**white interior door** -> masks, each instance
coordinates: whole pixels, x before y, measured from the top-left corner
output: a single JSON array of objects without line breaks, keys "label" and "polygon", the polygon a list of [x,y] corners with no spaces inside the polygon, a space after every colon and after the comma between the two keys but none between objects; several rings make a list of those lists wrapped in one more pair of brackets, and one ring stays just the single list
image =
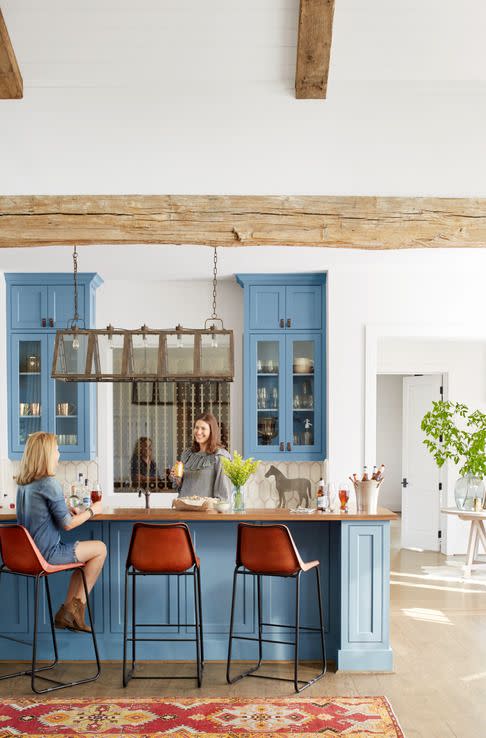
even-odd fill
[{"label": "white interior door", "polygon": [[440,547],[439,532],[440,513],[439,470],[432,456],[423,443],[424,435],[420,427],[423,416],[432,407],[432,400],[441,400],[442,375],[424,375],[403,378],[403,426],[402,469],[403,482],[402,493],[402,524],[401,539],[402,547],[410,547],[438,551]]}]

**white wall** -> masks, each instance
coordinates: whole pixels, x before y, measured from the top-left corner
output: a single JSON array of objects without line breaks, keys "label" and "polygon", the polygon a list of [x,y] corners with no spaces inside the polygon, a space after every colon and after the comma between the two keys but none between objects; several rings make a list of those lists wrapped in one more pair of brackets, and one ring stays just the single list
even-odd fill
[{"label": "white wall", "polygon": [[380,491],[380,504],[394,511],[401,511],[402,447],[402,399],[403,375],[378,375],[377,380],[377,424],[376,433],[377,437],[376,444],[377,451],[376,464],[386,463],[386,480],[383,484]]},{"label": "white wall", "polygon": [[[463,402],[472,410],[477,409],[486,412],[486,335],[483,341],[415,339],[400,338],[396,339],[382,339],[378,346],[378,366],[380,372],[402,372],[407,374],[424,373],[443,373],[445,398],[454,401]],[[441,526],[443,533],[442,550],[449,555],[466,553],[468,537],[469,525],[452,516],[442,515]],[[444,480],[445,486],[442,497],[438,504],[454,507],[454,485],[459,475],[456,466],[451,463],[444,471]]]}]

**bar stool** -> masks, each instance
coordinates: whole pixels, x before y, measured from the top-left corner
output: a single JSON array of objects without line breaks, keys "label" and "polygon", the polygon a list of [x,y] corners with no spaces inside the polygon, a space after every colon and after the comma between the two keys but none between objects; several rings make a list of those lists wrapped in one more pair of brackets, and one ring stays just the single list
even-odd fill
[{"label": "bar stool", "polygon": [[[202,673],[204,665],[200,564],[200,558],[196,556],[188,526],[184,523],[176,523],[155,525],[143,523],[136,523],[133,528],[126,564],[125,579],[124,631],[123,654],[123,686],[126,687],[130,679],[192,679],[192,676],[138,676],[134,674],[136,666],[136,641],[177,642],[195,642],[197,671],[196,676],[198,687],[202,685]],[[136,623],[136,581],[138,576],[161,575],[192,576],[194,584],[194,599],[195,623]],[[156,627],[175,627],[195,627],[195,638],[141,638],[136,636],[136,628],[145,626]],[[132,577],[132,637],[128,638],[128,578]],[[132,644],[131,668],[127,673],[126,669],[128,641]]]},{"label": "bar stool", "polygon": [[[0,579],[2,574],[9,574],[28,577],[35,579],[34,590],[34,621],[33,640],[32,644],[23,641],[19,642],[32,646],[32,661],[30,670],[16,672],[1,676],[0,680],[26,675],[31,675],[31,686],[34,693],[41,694],[94,681],[99,677],[101,670],[99,655],[90,605],[84,570],[85,564],[81,562],[62,565],[51,565],[43,557],[26,528],[19,525],[0,527],[0,553],[3,563],[0,567]],[[41,672],[53,669],[58,662],[58,652],[48,578],[55,573],[79,570],[82,578],[85,593],[97,668],[95,675],[79,680],[68,682],[61,682],[38,674]],[[54,652],[54,661],[47,666],[37,668],[38,619],[40,583],[44,579]],[[40,679],[50,682],[56,686],[38,689],[36,685],[36,676]]]},{"label": "bar stool", "polygon": [[[296,692],[300,692],[319,680],[326,673],[326,655],[319,567],[319,561],[303,562],[287,526],[279,524],[271,525],[259,525],[240,523],[238,529],[236,564],[234,571],[226,679],[228,683],[232,684],[247,676],[284,681],[293,681]],[[295,612],[295,625],[284,625],[276,623],[266,623],[262,621],[262,604],[261,581],[262,576],[293,578],[296,583]],[[238,575],[257,576],[258,617],[258,638],[234,635],[234,615]],[[263,642],[268,643],[294,645],[294,679],[256,674],[262,663],[262,646]],[[316,677],[307,682],[298,679],[299,638],[300,630],[319,633],[320,637],[322,657],[322,669]],[[300,574],[315,569],[316,575],[317,595],[320,623],[320,627],[305,627],[300,625]],[[232,643],[234,639],[253,641],[257,641],[259,645],[259,658],[256,666],[234,678],[230,676],[232,652]],[[294,629],[295,641],[270,640],[262,637],[263,626]]]}]

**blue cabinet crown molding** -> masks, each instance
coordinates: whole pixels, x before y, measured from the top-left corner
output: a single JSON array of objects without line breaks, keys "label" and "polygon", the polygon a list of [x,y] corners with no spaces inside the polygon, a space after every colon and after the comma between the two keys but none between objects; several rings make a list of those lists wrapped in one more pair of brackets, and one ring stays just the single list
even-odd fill
[{"label": "blue cabinet crown molding", "polygon": [[[69,284],[73,285],[73,274],[69,272],[49,273],[22,273],[6,272],[4,275],[7,285],[13,284],[24,285],[32,284],[49,285],[64,285]],[[83,285],[91,283],[94,289],[98,288],[104,281],[102,277],[97,273],[80,272],[78,275],[78,283]]]},{"label": "blue cabinet crown molding", "polygon": [[317,273],[285,273],[277,274],[273,273],[269,274],[255,273],[240,273],[235,275],[237,283],[242,287],[246,287],[253,284],[270,285],[281,285],[285,286],[290,285],[321,285],[326,284],[327,278],[327,273],[323,272]]}]

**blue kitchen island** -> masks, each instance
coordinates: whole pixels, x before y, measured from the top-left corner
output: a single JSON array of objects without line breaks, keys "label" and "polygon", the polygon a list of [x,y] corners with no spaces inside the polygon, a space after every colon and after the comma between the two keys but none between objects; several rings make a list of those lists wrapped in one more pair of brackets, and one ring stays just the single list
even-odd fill
[{"label": "blue kitchen island", "polygon": [[[122,649],[125,562],[133,523],[139,521],[158,523],[184,521],[189,525],[197,554],[201,560],[202,597],[205,655],[206,660],[225,660],[227,653],[232,581],[235,560],[238,521],[266,524],[278,522],[288,525],[304,561],[320,559],[328,659],[334,661],[339,670],[391,671],[392,653],[389,640],[390,521],[397,516],[381,507],[376,515],[323,513],[294,514],[284,509],[253,509],[241,514],[204,512],[192,513],[162,509],[108,509],[89,523],[63,537],[67,540],[99,538],[107,544],[109,554],[102,575],[91,595],[101,659],[121,661]],[[187,577],[147,576],[137,580],[137,622],[175,624],[164,628],[144,627],[145,636],[168,634],[173,638],[187,638],[192,628],[177,627],[176,622],[194,623],[192,579]],[[29,660],[32,652],[28,645],[33,627],[33,581],[5,574],[0,577],[0,660]],[[294,581],[280,578],[263,578],[264,622],[288,624],[294,621]],[[258,636],[256,588],[256,577],[240,577],[235,632],[241,635]],[[140,643],[137,648],[139,660],[194,660],[194,643]],[[88,635],[60,630],[57,634],[61,660],[83,660],[93,658]],[[301,625],[317,626],[318,616],[314,575],[303,574],[301,595]],[[317,661],[320,657],[318,634],[303,632],[301,636],[300,659]],[[44,598],[41,615],[40,658],[50,658],[52,645],[47,617],[47,605]],[[49,577],[55,611],[63,600],[67,585],[67,574]],[[255,660],[258,644],[236,639],[233,645],[234,659]],[[287,660],[294,658],[291,645],[264,645],[264,659]],[[283,640],[288,631],[267,628],[267,637]],[[15,514],[0,515],[0,524],[15,523]]]}]

